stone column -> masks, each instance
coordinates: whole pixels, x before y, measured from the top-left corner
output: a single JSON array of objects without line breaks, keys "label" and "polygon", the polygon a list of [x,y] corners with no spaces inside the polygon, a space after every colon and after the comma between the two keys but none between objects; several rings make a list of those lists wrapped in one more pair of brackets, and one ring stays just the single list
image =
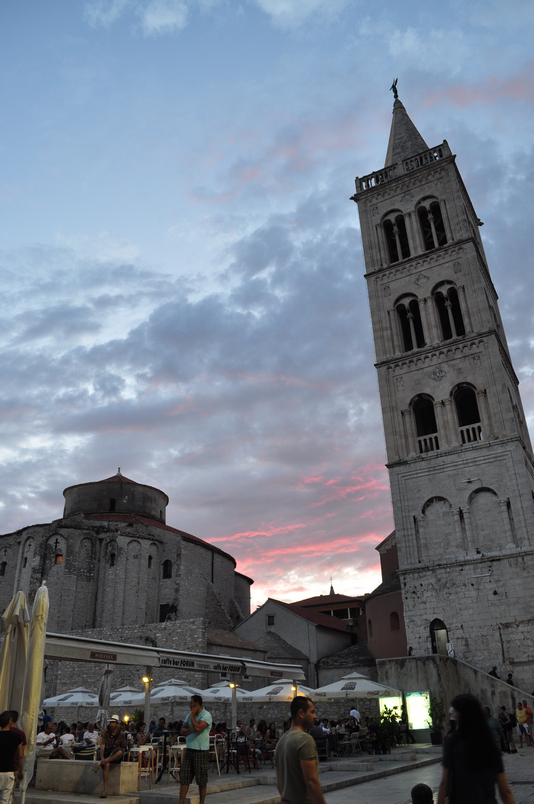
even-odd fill
[{"label": "stone column", "polygon": [[423,329],[423,334],[425,342],[425,345],[427,345],[434,342],[429,318],[427,305],[428,297],[426,297],[419,300],[419,308],[421,317],[421,321]]},{"label": "stone column", "polygon": [[458,546],[463,546],[467,553],[467,548],[465,544],[464,537],[462,530],[460,516],[461,508],[457,508],[452,510],[453,519],[454,525],[454,530],[456,535],[457,541]]},{"label": "stone column", "polygon": [[460,307],[466,331],[466,333],[473,332],[473,327],[467,302],[465,292],[465,288],[462,284],[457,286],[458,298]]},{"label": "stone column", "polygon": [[506,541],[506,545],[516,544],[513,534],[509,515],[508,504],[508,499],[500,499],[499,502]]},{"label": "stone column", "polygon": [[479,411],[482,427],[482,440],[487,441],[492,440],[491,426],[488,413],[487,398],[485,390],[478,390],[476,393]]},{"label": "stone column", "polygon": [[416,334],[413,322],[414,318],[413,314],[409,308],[407,310],[407,318],[409,322],[411,338],[412,338],[412,349],[417,349],[417,343]]},{"label": "stone column", "polygon": [[388,315],[391,336],[393,348],[393,354],[401,354],[402,350],[401,347],[399,330],[398,325],[398,317],[397,312],[395,308],[391,308],[387,311]]},{"label": "stone column", "polygon": [[440,450],[445,446],[450,446],[450,436],[448,430],[445,412],[444,411],[444,406],[442,401],[435,401],[434,406],[436,414],[440,445]]},{"label": "stone column", "polygon": [[428,214],[428,219],[430,223],[431,227],[432,237],[433,237],[434,247],[437,248],[439,244],[437,235],[434,222],[434,218],[432,213],[429,209]]},{"label": "stone column", "polygon": [[401,411],[405,427],[406,435],[406,439],[407,455],[419,454],[418,453],[413,423],[412,412],[409,408]]},{"label": "stone column", "polygon": [[453,242],[454,240],[450,223],[447,209],[445,201],[443,199],[439,201],[442,217],[447,238],[447,242]]},{"label": "stone column", "polygon": [[447,312],[449,323],[451,330],[452,336],[455,337],[457,336],[455,324],[452,314],[452,305],[448,297],[446,297],[445,306]]},{"label": "stone column", "polygon": [[387,249],[385,249],[385,245],[383,235],[383,228],[381,224],[376,224],[376,234],[377,240],[380,265],[384,266],[389,264],[389,259],[385,258],[385,255],[387,255]]},{"label": "stone column", "polygon": [[402,251],[401,246],[399,235],[398,227],[396,223],[394,223],[393,226],[393,230],[395,238],[397,250],[398,258],[399,261],[403,259]]},{"label": "stone column", "polygon": [[412,256],[420,252],[420,251],[415,230],[413,213],[409,212],[405,214],[405,223],[407,223],[406,227],[409,245],[410,253]]},{"label": "stone column", "polygon": [[437,343],[442,340],[441,331],[436,315],[435,302],[433,296],[429,296],[426,300],[428,302],[427,306],[428,316],[429,317],[431,334],[432,339],[432,343]]},{"label": "stone column", "polygon": [[453,408],[453,402],[451,398],[446,398],[443,402],[446,413],[450,436],[450,442],[451,446],[459,445],[459,428],[455,420],[455,414]]},{"label": "stone column", "polygon": [[468,504],[463,510],[464,521],[466,530],[467,548],[468,553],[474,551],[474,542],[472,526],[470,508]]}]

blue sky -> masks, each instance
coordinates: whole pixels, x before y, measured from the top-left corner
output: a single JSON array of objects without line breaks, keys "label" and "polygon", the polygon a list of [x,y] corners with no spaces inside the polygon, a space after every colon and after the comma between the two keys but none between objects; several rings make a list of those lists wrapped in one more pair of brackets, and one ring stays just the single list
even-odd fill
[{"label": "blue sky", "polygon": [[533,199],[534,11],[530,2],[366,3],[348,0],[47,0],[0,3],[0,151],[1,389],[0,531],[60,517],[64,486],[110,476],[119,467],[128,477],[163,488],[171,498],[166,521],[232,552],[241,570],[255,578],[254,603],[269,595],[287,600],[327,592],[331,575],[337,592],[368,592],[379,582],[375,545],[393,529],[357,211],[351,201],[355,177],[383,166],[391,118],[391,81],[398,76],[400,96],[429,146],[448,139],[484,228],[485,245],[530,423],[534,414],[531,292]]}]

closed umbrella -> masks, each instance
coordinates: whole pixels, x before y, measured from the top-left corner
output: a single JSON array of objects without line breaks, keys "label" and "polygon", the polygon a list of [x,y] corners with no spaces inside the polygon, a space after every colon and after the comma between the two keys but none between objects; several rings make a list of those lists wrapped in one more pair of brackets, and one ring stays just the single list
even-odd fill
[{"label": "closed umbrella", "polygon": [[29,631],[29,623],[30,619],[25,594],[20,590],[14,597],[3,615],[6,634],[0,653],[0,711],[11,709],[22,711]]},{"label": "closed umbrella", "polygon": [[103,673],[100,684],[98,696],[99,709],[95,720],[101,729],[107,725],[108,715],[108,709],[110,704],[111,682],[111,675],[114,671],[107,664]]},{"label": "closed umbrella", "polygon": [[349,698],[353,699],[366,698],[400,697],[402,693],[400,691],[375,682],[370,679],[355,672],[347,675],[343,677],[339,680],[330,684],[320,687],[315,690],[315,695],[318,700],[330,699]]},{"label": "closed umbrella", "polygon": [[304,696],[314,700],[315,698],[315,691],[303,685],[298,684],[289,679],[281,679],[266,687],[246,693],[242,700],[246,702],[291,702],[295,696]]},{"label": "closed umbrella", "polygon": [[27,739],[24,761],[24,775],[21,785],[21,804],[24,804],[28,784],[33,775],[36,751],[36,733],[42,690],[46,630],[49,608],[49,597],[47,588],[44,582],[38,590],[33,605],[28,651],[21,725]]}]

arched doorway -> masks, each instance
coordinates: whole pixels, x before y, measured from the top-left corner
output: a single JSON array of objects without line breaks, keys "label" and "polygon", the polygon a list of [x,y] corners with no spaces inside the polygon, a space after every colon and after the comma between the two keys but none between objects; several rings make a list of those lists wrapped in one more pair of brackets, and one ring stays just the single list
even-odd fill
[{"label": "arched doorway", "polygon": [[447,656],[448,654],[447,648],[448,638],[448,634],[446,626],[440,619],[434,619],[430,626],[430,632],[432,644],[432,652],[435,654]]}]

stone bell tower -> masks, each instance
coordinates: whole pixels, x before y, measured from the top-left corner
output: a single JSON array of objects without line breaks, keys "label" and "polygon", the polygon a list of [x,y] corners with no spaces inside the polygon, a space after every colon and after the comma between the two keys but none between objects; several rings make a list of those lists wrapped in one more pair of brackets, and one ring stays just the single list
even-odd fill
[{"label": "stone bell tower", "polygon": [[384,168],[357,179],[355,199],[359,208],[397,542],[407,638],[414,655],[445,651],[448,643],[457,657],[485,670],[492,664],[512,668],[516,682],[530,683],[534,654],[534,459],[522,405],[480,233],[480,222],[471,202],[447,142],[429,148],[399,100],[395,89],[392,125]]}]

